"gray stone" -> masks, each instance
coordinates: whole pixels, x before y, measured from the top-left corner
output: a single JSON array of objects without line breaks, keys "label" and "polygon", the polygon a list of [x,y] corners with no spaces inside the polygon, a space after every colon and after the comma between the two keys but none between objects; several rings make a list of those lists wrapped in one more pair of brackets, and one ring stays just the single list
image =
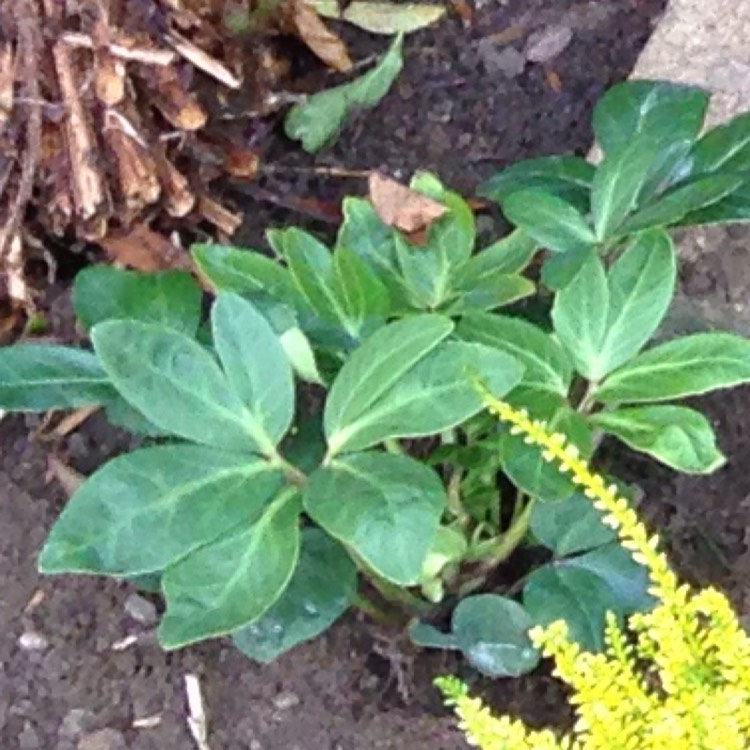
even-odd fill
[{"label": "gray stone", "polygon": [[529,35],[524,52],[527,59],[534,63],[545,63],[554,59],[566,49],[572,40],[573,32],[569,26],[563,25],[553,25]]},{"label": "gray stone", "polygon": [[125,611],[128,616],[140,624],[147,626],[152,626],[157,622],[158,618],[157,610],[154,604],[138,594],[134,593],[127,597],[124,606]]},{"label": "gray stone", "polygon": [[301,703],[300,699],[298,695],[290,691],[283,691],[273,698],[273,703],[276,709],[280,711],[285,711],[295,707]]},{"label": "gray stone", "polygon": [[127,750],[127,744],[123,735],[117,730],[111,728],[107,728],[86,735],[80,739],[78,746],[78,750]]},{"label": "gray stone", "polygon": [[92,727],[95,719],[94,715],[90,711],[80,708],[76,708],[69,711],[63,719],[58,730],[58,735],[62,738],[72,739],[77,738]]},{"label": "gray stone", "polygon": [[30,723],[26,722],[24,727],[18,738],[19,746],[18,744],[19,750],[37,750],[41,747],[39,737],[35,729]]},{"label": "gray stone", "polygon": [[508,78],[514,78],[522,73],[526,64],[526,57],[512,46],[496,44],[491,38],[480,40],[477,48],[477,52],[489,74],[501,74]]},{"label": "gray stone", "polygon": [[22,650],[31,652],[36,651],[42,651],[47,649],[49,645],[47,638],[43,635],[35,631],[26,631],[19,637],[18,642],[19,646]]}]

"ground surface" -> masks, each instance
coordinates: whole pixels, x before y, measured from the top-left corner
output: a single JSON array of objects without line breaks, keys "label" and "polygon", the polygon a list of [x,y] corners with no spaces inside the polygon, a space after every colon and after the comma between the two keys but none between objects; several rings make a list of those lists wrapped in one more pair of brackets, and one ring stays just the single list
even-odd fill
[{"label": "ground surface", "polygon": [[[415,662],[410,701],[398,697],[391,665],[363,622],[348,618],[322,640],[300,647],[272,666],[258,667],[221,642],[167,656],[155,645],[149,611],[135,612],[125,606],[133,592],[124,586],[88,578],[40,579],[35,572],[35,555],[65,496],[61,487],[47,479],[48,445],[32,440],[29,420],[8,417],[0,425],[0,747],[12,750],[174,750],[195,747],[185,725],[184,675],[199,675],[209,713],[211,750],[452,750],[463,746],[428,685],[432,676],[455,665],[436,656],[422,657]],[[520,157],[573,150],[584,153],[590,144],[589,117],[593,102],[608,85],[628,75],[662,2],[647,0],[588,1],[484,2],[470,30],[453,20],[413,38],[407,46],[407,67],[398,85],[376,114],[362,114],[334,147],[317,157],[317,162],[360,168],[385,167],[408,175],[415,167],[435,170],[449,183],[467,192],[495,169]],[[708,480],[675,479],[644,462],[628,464],[626,471],[649,490],[648,512],[658,524],[666,524],[680,565],[690,575],[730,585],[740,603],[744,595],[743,574],[750,566],[745,535],[750,508],[750,481],[746,472],[750,439],[743,412],[748,393],[739,391],[709,401],[731,466]],[[707,264],[698,253],[684,272],[683,291],[723,314],[750,292],[750,264],[745,238],[720,236],[726,247]],[[559,693],[545,676],[497,686],[490,693],[501,710],[519,711],[537,723],[560,717]],[[101,456],[121,448],[122,439],[93,420],[62,446],[80,470],[91,471]],[[518,63],[528,34],[561,24],[574,31],[570,45],[545,66]],[[362,186],[277,173],[274,189],[329,194]],[[265,223],[287,218],[269,209],[250,208],[243,235],[259,243]],[[279,141],[268,154],[277,164],[297,167],[311,164]],[[53,304],[59,320],[65,320],[65,292]],[[159,717],[156,727],[133,727],[134,721]],[[376,49],[363,41],[362,54]],[[123,648],[127,635],[137,639]]]}]

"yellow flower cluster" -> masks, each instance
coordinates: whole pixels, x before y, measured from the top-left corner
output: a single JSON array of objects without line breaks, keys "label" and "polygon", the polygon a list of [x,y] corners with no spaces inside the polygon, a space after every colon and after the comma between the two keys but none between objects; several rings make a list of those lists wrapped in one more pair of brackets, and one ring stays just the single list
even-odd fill
[{"label": "yellow flower cluster", "polygon": [[530,443],[542,447],[544,458],[570,475],[603,514],[603,521],[617,531],[621,542],[650,573],[651,590],[658,603],[651,611],[631,616],[625,629],[611,615],[607,621],[604,653],[587,653],[569,639],[566,626],[562,621],[531,631],[532,640],[556,665],[555,674],[572,687],[578,720],[569,736],[529,730],[520,721],[494,717],[454,678],[443,678],[437,682],[454,708],[470,743],[485,750],[748,750],[750,746],[750,642],[725,595],[712,588],[696,591],[680,583],[660,549],[658,537],[650,535],[626,500],[593,471],[563,435],[551,433],[544,422],[531,419],[525,410],[517,409],[484,392],[486,407]]}]

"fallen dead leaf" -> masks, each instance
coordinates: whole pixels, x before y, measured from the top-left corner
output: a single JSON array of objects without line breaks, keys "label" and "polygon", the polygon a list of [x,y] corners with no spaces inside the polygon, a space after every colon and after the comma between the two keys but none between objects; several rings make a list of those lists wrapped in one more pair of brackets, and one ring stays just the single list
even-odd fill
[{"label": "fallen dead leaf", "polygon": [[190,267],[188,255],[182,248],[174,245],[164,236],[152,230],[142,223],[127,231],[111,234],[100,241],[110,259],[137,270],[150,272],[160,270]]},{"label": "fallen dead leaf", "polygon": [[409,33],[419,30],[435,23],[445,15],[446,9],[445,4],[410,3],[373,0],[352,0],[347,3],[341,3],[337,0],[309,0],[319,14],[325,17],[345,21],[371,33],[389,35],[400,33]]},{"label": "fallen dead leaf", "polygon": [[293,0],[290,7],[290,21],[296,33],[312,52],[330,67],[339,72],[347,72],[351,70],[353,65],[346,46],[342,39],[327,26],[314,7],[305,0]]},{"label": "fallen dead leaf", "polygon": [[371,172],[369,179],[369,197],[376,211],[384,223],[405,233],[413,244],[425,244],[427,231],[432,224],[447,212],[446,206],[423,194],[415,191],[378,172]]}]

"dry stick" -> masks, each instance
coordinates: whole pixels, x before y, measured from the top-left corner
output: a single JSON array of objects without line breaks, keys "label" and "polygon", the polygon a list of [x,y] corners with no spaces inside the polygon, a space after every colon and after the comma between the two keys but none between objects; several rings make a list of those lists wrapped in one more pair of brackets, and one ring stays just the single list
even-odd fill
[{"label": "dry stick", "polygon": [[23,96],[28,100],[27,106],[29,113],[26,128],[26,135],[19,183],[15,198],[11,205],[8,218],[0,233],[0,258],[7,254],[12,240],[18,232],[25,217],[25,210],[32,196],[35,171],[40,158],[42,126],[42,112],[40,103],[38,53],[38,47],[41,43],[39,36],[39,18],[36,0],[22,10],[18,10],[16,19],[18,31],[19,63],[21,67]]}]

